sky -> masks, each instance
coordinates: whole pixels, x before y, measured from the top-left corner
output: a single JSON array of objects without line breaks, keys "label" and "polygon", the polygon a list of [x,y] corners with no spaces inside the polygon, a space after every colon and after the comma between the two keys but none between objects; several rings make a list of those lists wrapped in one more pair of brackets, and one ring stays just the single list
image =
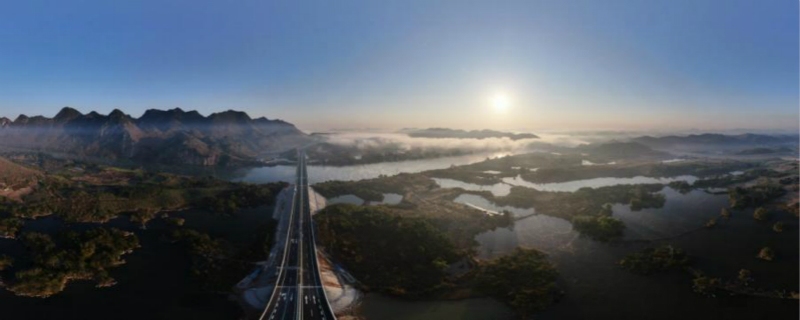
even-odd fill
[{"label": "sky", "polygon": [[15,118],[18,114],[54,116],[63,106],[106,114],[116,107],[136,117],[151,108],[165,109],[178,107],[207,114],[230,109],[246,111],[252,116],[285,119],[308,131],[335,129],[430,127],[483,128],[514,130],[686,130],[715,131],[740,128],[798,130],[800,107],[798,0],[691,0],[413,1],[249,1],[162,0],[118,1],[97,0],[49,1],[25,0],[0,3],[0,116]]}]

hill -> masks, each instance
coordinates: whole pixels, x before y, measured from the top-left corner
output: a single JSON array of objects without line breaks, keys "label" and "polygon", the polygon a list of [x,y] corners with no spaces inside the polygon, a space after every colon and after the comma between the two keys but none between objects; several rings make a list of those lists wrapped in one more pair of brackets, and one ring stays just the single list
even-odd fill
[{"label": "hill", "polygon": [[21,196],[29,193],[42,176],[41,172],[19,165],[0,156],[0,197],[4,197],[10,199],[19,200]]},{"label": "hill", "polygon": [[308,142],[311,138],[291,124],[281,120],[271,120],[264,118],[251,119],[246,113],[231,110],[212,114],[206,117],[195,111],[184,111],[178,108],[170,110],[148,110],[138,119],[116,109],[108,115],[102,115],[96,112],[85,114],[66,106],[53,118],[20,115],[17,119],[0,126],[0,146],[65,153],[80,157],[93,157],[114,160],[131,160],[140,162],[179,165],[230,166],[255,163],[261,154],[286,150]]},{"label": "hill", "polygon": [[649,147],[657,149],[691,147],[729,147],[752,146],[762,146],[792,144],[797,144],[800,139],[797,135],[767,135],[747,133],[747,134],[734,135],[714,134],[709,133],[705,134],[682,136],[669,136],[659,137],[645,136],[634,138],[631,141],[640,143]]},{"label": "hill", "polygon": [[669,154],[665,152],[654,150],[651,148],[640,143],[634,142],[623,142],[613,141],[611,142],[578,146],[577,150],[587,153],[593,161],[612,161],[626,159],[660,158],[669,156]]}]

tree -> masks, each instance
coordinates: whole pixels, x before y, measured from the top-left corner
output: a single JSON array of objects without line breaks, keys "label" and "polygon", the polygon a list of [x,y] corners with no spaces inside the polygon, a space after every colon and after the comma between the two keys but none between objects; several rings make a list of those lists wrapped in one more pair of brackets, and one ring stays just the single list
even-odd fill
[{"label": "tree", "polygon": [[759,252],[757,256],[760,259],[767,261],[773,261],[775,257],[775,255],[773,251],[770,247],[763,247]]},{"label": "tree", "polygon": [[731,213],[730,212],[727,208],[723,207],[721,210],[721,211],[720,215],[727,220],[728,219],[731,217]]},{"label": "tree", "polygon": [[745,286],[749,285],[749,283],[753,281],[752,274],[753,273],[749,270],[745,269],[741,269],[738,274],[738,275],[737,279]]},{"label": "tree", "polygon": [[720,285],[721,281],[719,278],[714,278],[699,274],[693,280],[693,288],[695,292],[700,293],[706,295],[713,295],[717,290]]},{"label": "tree", "polygon": [[572,218],[571,221],[576,230],[596,240],[603,241],[609,241],[621,237],[623,234],[625,226],[621,220],[607,216],[596,216],[580,215]]},{"label": "tree", "polygon": [[767,219],[768,217],[768,211],[763,207],[758,207],[754,212],[754,214],[753,215],[756,220],[762,221]]},{"label": "tree", "polygon": [[486,294],[497,298],[507,303],[519,312],[523,318],[529,317],[531,313],[543,309],[557,300],[561,293],[556,284],[558,273],[554,266],[547,260],[545,254],[534,249],[524,249],[518,248],[511,254],[488,262],[479,269],[476,275],[476,281],[479,289]]},{"label": "tree", "polygon": [[610,203],[605,203],[601,208],[599,215],[607,216],[611,216],[613,213],[612,204]]},{"label": "tree", "polygon": [[0,255],[0,271],[4,270],[13,265],[14,260],[12,257],[5,255]]}]

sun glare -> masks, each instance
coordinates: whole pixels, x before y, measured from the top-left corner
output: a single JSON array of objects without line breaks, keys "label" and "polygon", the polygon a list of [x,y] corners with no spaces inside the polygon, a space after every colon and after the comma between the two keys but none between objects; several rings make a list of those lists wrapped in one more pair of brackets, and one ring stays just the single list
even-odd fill
[{"label": "sun glare", "polygon": [[506,94],[502,93],[497,93],[490,98],[490,105],[493,110],[498,113],[505,113],[510,106],[510,99]]}]

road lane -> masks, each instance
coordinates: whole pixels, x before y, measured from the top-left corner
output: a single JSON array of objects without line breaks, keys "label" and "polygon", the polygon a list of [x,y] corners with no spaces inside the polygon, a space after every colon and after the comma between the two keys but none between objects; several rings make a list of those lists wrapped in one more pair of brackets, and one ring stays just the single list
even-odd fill
[{"label": "road lane", "polygon": [[272,320],[278,319],[285,320],[295,319],[332,320],[336,319],[327,300],[320,274],[316,252],[315,232],[310,208],[308,178],[306,168],[306,155],[300,150],[298,157],[297,179],[295,185],[292,207],[289,218],[290,220],[279,273],[270,300],[260,318]]}]

